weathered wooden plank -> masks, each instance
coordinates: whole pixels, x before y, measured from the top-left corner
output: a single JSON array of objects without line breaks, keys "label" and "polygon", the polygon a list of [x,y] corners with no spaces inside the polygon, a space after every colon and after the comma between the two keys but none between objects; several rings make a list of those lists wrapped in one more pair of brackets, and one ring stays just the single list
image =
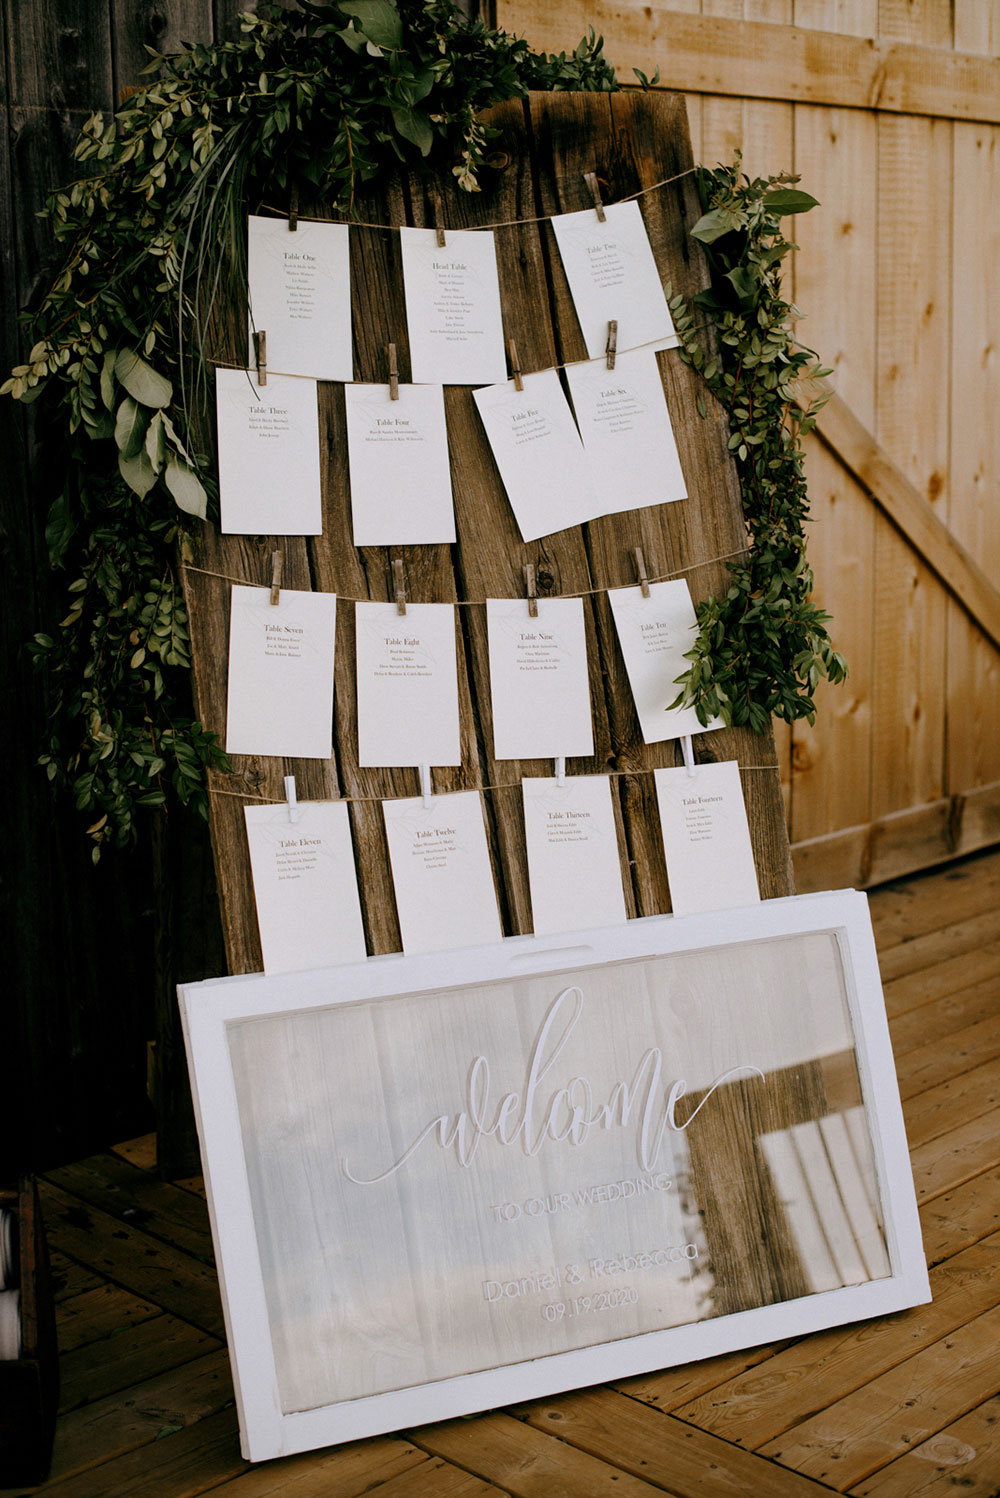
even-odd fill
[{"label": "weathered wooden plank", "polygon": [[1000,1106],[1000,1061],[993,1060],[942,1083],[903,1104],[907,1136],[911,1150],[947,1132],[957,1118],[973,1119]]},{"label": "weathered wooden plank", "polygon": [[[952,481],[947,518],[950,534],[973,554],[987,578],[1000,576],[1000,486],[997,475],[1000,452],[996,422],[989,402],[994,383],[991,373],[1000,334],[1000,305],[989,247],[1000,234],[1000,134],[994,126],[953,126],[952,298],[952,338],[950,355],[951,457]],[[986,641],[961,610],[949,603],[947,626],[948,660],[948,711],[946,755],[950,790],[988,784],[1000,778],[1000,656],[995,648],[996,634]],[[971,234],[962,205],[976,203],[976,229]],[[965,22],[956,13],[956,46]]]},{"label": "weathered wooden plank", "polygon": [[106,1283],[59,1303],[56,1316],[60,1352],[65,1354],[97,1340],[121,1333],[136,1325],[162,1314],[159,1307],[111,1284]]},{"label": "weathered wooden plank", "polygon": [[87,1267],[50,1248],[50,1267],[54,1299],[57,1306],[64,1301],[70,1300],[90,1290],[100,1288],[103,1283],[102,1279]]},{"label": "weathered wooden plank", "polygon": [[206,1205],[198,1196],[158,1180],[146,1171],[126,1163],[109,1152],[47,1172],[47,1179],[56,1186],[151,1236],[182,1250],[203,1262],[212,1263],[213,1249]]},{"label": "weathered wooden plank", "polygon": [[918,1202],[922,1203],[987,1170],[992,1170],[1000,1161],[1000,1109],[994,1109],[974,1119],[962,1123],[946,1134],[937,1137],[911,1151],[911,1163]]},{"label": "weathered wooden plank", "polygon": [[[948,1037],[948,1044],[962,1044],[960,1037],[972,1027],[996,1016],[996,983],[991,977],[981,982],[894,1018],[890,1023],[890,1032],[897,1064],[897,1075],[909,1082],[911,1068],[918,1074],[930,1054],[927,1046]],[[962,1062],[962,1068],[989,1057],[973,1052],[973,1060]],[[930,1086],[950,1074],[950,1068],[939,1075],[932,1075]],[[924,1054],[910,1061],[910,1053],[919,1048]]]},{"label": "weathered wooden plank", "polygon": [[846,887],[867,888],[996,844],[1000,836],[1000,784],[994,784],[874,819],[870,824],[846,829],[792,846],[797,886],[801,892]]},{"label": "weathered wooden plank", "polygon": [[620,1392],[666,1412],[672,1412],[682,1405],[730,1380],[749,1369],[765,1363],[786,1344],[777,1343],[737,1350],[731,1353],[639,1376],[613,1385]]},{"label": "weathered wooden plank", "polygon": [[709,1491],[713,1498],[744,1498],[751,1492],[755,1498],[821,1498],[823,1487],[739,1449],[705,1431],[636,1401],[596,1389],[522,1407],[520,1413],[531,1427],[557,1434],[561,1441],[664,1487],[678,1498],[701,1498]]},{"label": "weathered wooden plank", "polygon": [[1000,1306],[972,1320],[924,1351],[761,1448],[761,1454],[843,1490],[857,1484],[908,1449],[939,1431],[1000,1389],[1000,1364],[995,1353],[1000,1330]]},{"label": "weathered wooden plank", "polygon": [[678,1418],[747,1449],[756,1450],[840,1400],[937,1343],[977,1316],[991,1310],[1000,1300],[1000,1238],[996,1235],[962,1252],[931,1273],[932,1302],[878,1321],[829,1329],[785,1347],[758,1367],[752,1368],[674,1410]]},{"label": "weathered wooden plank", "polygon": [[893,980],[883,985],[887,1012],[891,1017],[996,976],[1000,971],[1000,942],[992,942],[977,950],[946,959],[926,969]]},{"label": "weathered wooden plank", "polygon": [[699,93],[880,110],[889,113],[994,121],[1000,120],[1000,67],[995,59],[916,45],[725,18],[682,14],[674,9],[619,0],[572,0],[553,8],[543,0],[497,0],[498,24],[530,37],[534,48],[571,51],[589,25],[613,40],[609,52],[626,77],[632,64],[649,71],[659,65],[663,87]]},{"label": "weathered wooden plank", "polygon": [[[971,1068],[991,1060],[1000,1053],[1000,1016],[996,1012],[996,979],[992,978],[965,993],[978,996],[981,1003],[992,1011],[986,1017],[958,1030],[943,1033],[903,1056],[898,1067],[901,1097],[907,1098],[926,1091]],[[936,1010],[938,1005],[928,1005],[927,1010]],[[922,1010],[914,1011],[914,1015],[923,1015]]]},{"label": "weathered wooden plank", "polygon": [[212,35],[212,0],[172,0],[168,6],[160,0],[111,0],[111,12],[116,99],[123,88],[150,82],[150,75],[140,76],[151,60],[146,50],[147,46],[162,54],[178,52],[188,43],[209,40]]},{"label": "weathered wooden plank", "polygon": [[233,1406],[160,1438],[151,1445],[140,1446],[62,1479],[51,1479],[44,1489],[47,1498],[111,1498],[191,1498],[214,1489],[220,1483],[249,1468],[239,1452],[236,1410]]},{"label": "weathered wooden plank", "polygon": [[986,1401],[976,1409],[900,1457],[871,1478],[850,1489],[855,1498],[938,1498],[946,1493],[960,1491],[964,1498],[993,1498],[997,1490],[997,1475],[1000,1470],[1000,1398]]},{"label": "weathered wooden plank", "polygon": [[888,452],[839,395],[833,394],[819,415],[816,426],[817,435],[879,509],[889,517],[979,628],[996,644],[1000,644],[1000,592],[977,561]]},{"label": "weathered wooden plank", "polygon": [[72,1257],[83,1259],[102,1275],[214,1336],[225,1336],[216,1272],[169,1245],[151,1238],[42,1180],[40,1187],[48,1239],[54,1246]]},{"label": "weathered wooden plank", "polygon": [[958,955],[963,954],[1000,938],[1000,908],[975,914],[930,932],[914,935],[913,939],[880,954],[879,966],[884,983]]},{"label": "weathered wooden plank", "polygon": [[117,1393],[64,1415],[58,1423],[52,1465],[52,1478],[66,1477],[131,1450],[165,1438],[170,1428],[192,1424],[220,1411],[233,1398],[228,1353],[218,1349],[184,1365],[144,1381],[139,1398]]},{"label": "weathered wooden plank", "polygon": [[926,1260],[931,1267],[994,1232],[1000,1227],[1000,1171],[992,1169],[921,1205],[920,1216]]},{"label": "weathered wooden plank", "polygon": [[869,902],[879,955],[890,947],[924,932],[993,909],[1000,899],[1000,853],[985,852],[976,858],[967,858],[961,863],[917,878],[896,882],[873,893]]},{"label": "weathered wooden plank", "polygon": [[385,1487],[398,1479],[428,1474],[432,1467],[437,1471],[451,1471],[404,1440],[385,1439],[355,1443],[323,1452],[317,1452],[258,1465],[212,1490],[223,1498],[312,1498],[354,1498],[359,1492],[379,1494],[379,1498],[389,1498]]},{"label": "weathered wooden plank", "polygon": [[220,1347],[219,1341],[167,1313],[159,1313],[151,1319],[113,1331],[113,1348],[104,1340],[93,1342],[69,1352],[63,1346],[60,1359],[60,1412],[64,1413],[116,1393],[120,1394],[156,1375],[192,1361]]},{"label": "weathered wooden plank", "polygon": [[546,1435],[506,1414],[492,1413],[470,1420],[431,1425],[409,1433],[409,1439],[423,1450],[450,1461],[495,1484],[513,1498],[579,1498],[583,1492],[590,1498],[649,1498],[662,1491],[659,1485],[647,1482]]}]

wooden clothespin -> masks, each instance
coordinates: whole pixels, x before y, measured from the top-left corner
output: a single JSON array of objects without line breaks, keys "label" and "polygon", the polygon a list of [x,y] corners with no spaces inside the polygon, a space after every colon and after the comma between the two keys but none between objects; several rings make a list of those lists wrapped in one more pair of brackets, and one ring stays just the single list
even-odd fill
[{"label": "wooden clothespin", "polygon": [[525,582],[529,616],[534,618],[538,617],[537,591],[534,564],[524,564],[523,570]]},{"label": "wooden clothespin", "polygon": [[272,554],[272,569],[270,591],[270,605],[275,606],[279,605],[280,590],[283,566],[283,559],[281,551],[275,550]]},{"label": "wooden clothespin", "polygon": [[519,392],[523,391],[523,384],[517,348],[514,339],[508,339],[508,347],[511,369],[515,390]]},{"label": "wooden clothespin", "polygon": [[266,331],[254,332],[254,341],[257,381],[260,387],[266,386],[267,380]]},{"label": "wooden clothespin", "polygon": [[650,590],[645,561],[643,551],[641,547],[635,547],[634,552],[640,585],[643,598],[650,598]]},{"label": "wooden clothespin", "polygon": [[689,778],[695,778],[696,772],[696,766],[691,735],[683,735],[681,738],[681,747],[685,767]]},{"label": "wooden clothespin", "polygon": [[290,193],[290,202],[288,220],[288,230],[296,233],[298,226],[299,200],[299,193],[297,184],[292,183]]},{"label": "wooden clothespin", "polygon": [[596,175],[593,171],[584,174],[584,180],[589,190],[598,219],[602,223],[606,222],[606,216]]},{"label": "wooden clothespin", "polygon": [[294,775],[288,775],[283,778],[286,798],[289,822],[295,824],[300,820],[301,812],[297,800],[296,784]]},{"label": "wooden clothespin", "polygon": [[431,778],[431,767],[427,764],[419,764],[420,792],[424,809],[430,809],[432,793]]},{"label": "wooden clothespin", "polygon": [[397,349],[395,343],[389,343],[388,348],[389,372],[389,386],[390,400],[395,401],[399,400],[399,388],[397,354]]},{"label": "wooden clothespin", "polygon": [[446,248],[446,239],[445,230],[443,224],[443,219],[441,199],[439,194],[435,193],[433,203],[434,224],[436,233],[437,245],[440,248]]},{"label": "wooden clothespin", "polygon": [[395,600],[398,615],[405,616],[407,611],[406,600],[406,592],[402,559],[397,559],[392,562],[392,568],[394,583]]},{"label": "wooden clothespin", "polygon": [[618,325],[617,320],[609,320],[606,348],[606,366],[609,371],[615,369]]}]

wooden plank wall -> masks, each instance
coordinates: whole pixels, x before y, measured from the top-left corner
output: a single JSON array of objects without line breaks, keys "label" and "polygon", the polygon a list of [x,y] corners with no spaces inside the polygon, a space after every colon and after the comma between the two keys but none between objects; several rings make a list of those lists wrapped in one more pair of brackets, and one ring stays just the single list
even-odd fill
[{"label": "wooden plank wall", "polygon": [[[823,205],[794,223],[793,297],[805,316],[799,336],[836,370],[835,389],[857,422],[845,424],[875,442],[894,486],[907,483],[918,526],[936,517],[991,581],[993,608],[1000,571],[1000,429],[996,420],[1000,332],[1000,0],[671,0],[653,7],[635,0],[496,0],[497,21],[542,48],[562,49],[593,24],[624,80],[633,64],[687,93],[695,158],[709,165],[730,160],[738,147],[750,174],[794,170]],[[847,687],[819,691],[817,723],[777,733],[799,889],[870,885],[1000,840],[1000,655],[967,608],[974,587],[946,583],[845,466],[844,425],[832,417],[809,442],[808,471],[814,519],[810,540],[818,600],[834,615],[834,634],[852,669]]]}]

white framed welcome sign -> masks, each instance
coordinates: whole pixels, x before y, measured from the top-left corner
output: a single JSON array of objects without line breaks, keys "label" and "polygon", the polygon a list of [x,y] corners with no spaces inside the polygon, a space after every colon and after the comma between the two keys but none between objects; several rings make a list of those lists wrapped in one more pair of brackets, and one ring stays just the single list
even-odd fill
[{"label": "white framed welcome sign", "polygon": [[245,1453],[257,1460],[595,1383],[914,1305],[930,1297],[866,898],[846,892],[770,901],[720,916],[654,917],[570,937],[517,938],[464,952],[385,957],[325,971],[214,980],[180,990]]}]

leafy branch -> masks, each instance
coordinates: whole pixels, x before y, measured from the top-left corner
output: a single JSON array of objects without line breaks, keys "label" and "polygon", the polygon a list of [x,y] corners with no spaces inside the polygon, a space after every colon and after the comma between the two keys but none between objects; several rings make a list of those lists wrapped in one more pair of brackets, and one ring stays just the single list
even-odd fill
[{"label": "leafy branch", "polygon": [[[738,470],[749,549],[748,559],[728,563],[733,582],[724,595],[707,599],[697,606],[698,633],[673,706],[693,706],[702,724],[714,717],[763,732],[771,715],[788,722],[816,717],[813,694],[821,678],[842,683],[848,671],[843,657],[835,651],[826,628],[829,617],[811,601],[813,576],[806,559],[808,507],[801,438],[811,429],[827,396],[823,392],[800,404],[811,382],[829,375],[811,351],[796,344],[792,325],[799,312],[781,296],[781,261],[794,246],[784,238],[781,219],[815,207],[815,199],[794,187],[795,179],[783,175],[750,181],[741,171],[739,156],[731,167],[698,168],[697,180],[704,213],[691,232],[704,246],[712,274],[711,287],[688,302],[676,295],[670,303],[685,360],[695,368],[726,412],[730,430],[728,444]],[[718,354],[707,357],[696,331],[697,310],[708,311],[716,331]]]}]

